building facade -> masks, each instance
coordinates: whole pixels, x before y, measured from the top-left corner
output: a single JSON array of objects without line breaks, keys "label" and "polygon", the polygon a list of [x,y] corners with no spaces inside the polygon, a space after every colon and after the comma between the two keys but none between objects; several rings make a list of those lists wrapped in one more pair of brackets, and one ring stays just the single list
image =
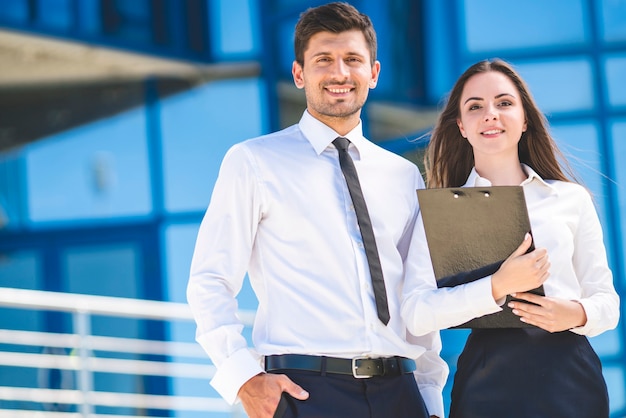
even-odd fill
[{"label": "building facade", "polygon": [[[0,17],[0,286],[183,302],[195,235],[210,196],[223,154],[232,144],[296,122],[304,108],[302,93],[291,86],[292,34],[299,12],[320,1],[272,0],[3,0]],[[626,0],[529,0],[522,3],[491,0],[355,0],[349,2],[371,16],[378,33],[382,77],[364,112],[365,131],[377,143],[420,164],[426,133],[454,81],[471,63],[496,56],[512,62],[529,84],[539,106],[546,113],[557,141],[595,198],[604,229],[605,240],[617,291],[626,296],[626,167],[618,162],[626,153]],[[626,416],[626,327],[622,320],[617,329],[590,340],[603,362],[614,417]],[[17,316],[8,312],[0,317],[0,328],[65,330],[69,325],[54,314]],[[193,330],[146,327],[139,323],[119,332],[156,338],[193,338]],[[443,331],[444,357],[453,368],[467,334],[459,330]],[[256,303],[249,288],[240,295],[242,308],[254,309]],[[113,325],[104,321],[96,325],[104,334]],[[7,373],[0,373],[0,386],[12,379]],[[175,385],[157,385],[157,390],[174,390]]]}]

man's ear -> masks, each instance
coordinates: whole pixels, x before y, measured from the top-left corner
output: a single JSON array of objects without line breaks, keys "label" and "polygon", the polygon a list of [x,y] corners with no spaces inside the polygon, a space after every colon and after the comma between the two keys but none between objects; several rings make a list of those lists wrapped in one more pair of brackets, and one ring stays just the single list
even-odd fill
[{"label": "man's ear", "polygon": [[302,67],[297,61],[293,61],[292,68],[292,73],[294,81],[295,86],[299,89],[300,89],[304,88],[304,84],[303,71]]},{"label": "man's ear", "polygon": [[372,67],[371,79],[370,80],[368,84],[369,88],[372,89],[376,87],[380,73],[380,63],[377,59]]}]

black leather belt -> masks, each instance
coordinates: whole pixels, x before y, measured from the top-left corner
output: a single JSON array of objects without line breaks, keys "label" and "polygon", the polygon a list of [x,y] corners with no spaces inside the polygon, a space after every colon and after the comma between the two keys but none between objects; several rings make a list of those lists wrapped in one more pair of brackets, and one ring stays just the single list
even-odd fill
[{"label": "black leather belt", "polygon": [[413,372],[416,368],[414,360],[402,357],[376,358],[359,357],[352,359],[308,355],[288,354],[283,355],[273,355],[265,357],[265,371],[286,370],[284,369],[311,371],[322,373],[331,373],[347,375],[351,375],[356,378],[368,378],[376,376],[398,376],[402,374]]}]

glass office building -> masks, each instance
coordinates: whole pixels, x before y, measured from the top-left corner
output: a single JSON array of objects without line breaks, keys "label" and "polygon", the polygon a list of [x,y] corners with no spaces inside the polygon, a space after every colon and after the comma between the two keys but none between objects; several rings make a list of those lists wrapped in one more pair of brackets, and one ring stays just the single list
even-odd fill
[{"label": "glass office building", "polygon": [[[0,9],[0,286],[184,302],[188,271],[197,229],[207,205],[223,154],[232,144],[296,122],[304,108],[303,94],[291,86],[292,30],[301,10],[320,1],[276,0],[3,0]],[[352,0],[352,4],[371,16],[378,33],[382,76],[364,112],[364,125],[371,140],[419,164],[427,132],[455,79],[477,60],[498,57],[512,62],[528,82],[541,109],[546,113],[557,141],[596,199],[616,288],[626,296],[626,166],[618,161],[626,155],[626,0],[528,0],[520,3],[491,0]],[[626,328],[622,319],[618,328],[590,340],[602,360],[610,395],[612,417],[626,417]],[[67,325],[53,314],[19,315],[0,315],[0,328],[46,329],[62,332]],[[467,332],[443,330],[444,356],[453,371]],[[130,335],[143,334],[158,338],[193,338],[193,330],[145,329],[139,324],[121,331]],[[248,288],[240,296],[242,308],[254,309],[256,302]],[[104,320],[96,325],[104,331],[113,325]],[[1,373],[0,386],[12,378]],[[450,378],[445,395],[449,399]]]}]

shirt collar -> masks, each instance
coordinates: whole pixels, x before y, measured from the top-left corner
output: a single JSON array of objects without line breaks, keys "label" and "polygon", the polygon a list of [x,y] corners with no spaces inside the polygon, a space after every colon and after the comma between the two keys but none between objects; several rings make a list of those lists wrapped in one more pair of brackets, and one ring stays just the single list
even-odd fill
[{"label": "shirt collar", "polygon": [[[534,181],[552,190],[551,191],[556,193],[557,191],[551,183],[541,178],[531,167],[527,165],[522,163],[522,166],[525,172],[529,176],[519,185],[523,186],[531,183]],[[470,173],[464,187],[488,187],[492,186],[491,181],[487,179],[480,176],[474,167]]]},{"label": "shirt collar", "polygon": [[[307,110],[305,110],[299,123],[299,127],[304,136],[311,144],[318,155],[319,155],[340,135],[331,128],[312,116]],[[367,141],[364,137],[362,131],[362,124],[360,121],[359,124],[343,137],[347,138],[356,148],[360,155],[367,146]]]}]

